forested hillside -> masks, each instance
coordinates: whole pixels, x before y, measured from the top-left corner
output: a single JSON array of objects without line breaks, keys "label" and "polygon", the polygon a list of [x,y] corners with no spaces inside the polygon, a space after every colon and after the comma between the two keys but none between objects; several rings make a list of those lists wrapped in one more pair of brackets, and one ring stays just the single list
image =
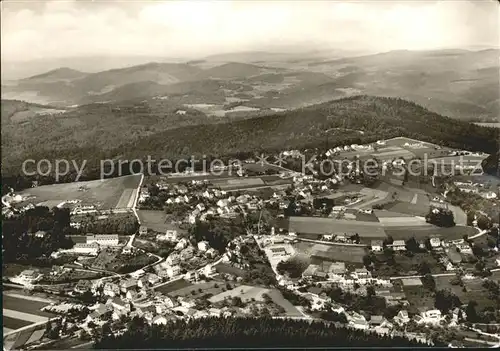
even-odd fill
[{"label": "forested hillside", "polygon": [[[267,150],[281,150],[289,148],[319,147],[372,142],[378,139],[400,136],[406,136],[451,147],[482,151],[492,153],[497,149],[498,130],[484,128],[435,114],[413,103],[401,99],[357,96],[278,114],[229,123],[175,129],[156,134],[132,144],[125,143],[119,148],[123,153],[138,156],[150,154],[161,157],[185,157],[189,155],[220,155]],[[354,132],[339,131],[334,128],[350,129]]]},{"label": "forested hillside", "polygon": [[[201,112],[192,111],[185,115],[177,115],[173,107],[168,107],[169,112],[160,113],[160,107],[153,109],[148,105],[137,105],[111,110],[109,106],[88,105],[88,116],[76,116],[72,118],[59,118],[52,116],[41,116],[20,127],[2,128],[2,166],[5,175],[19,173],[22,161],[27,157],[35,159],[45,158],[87,159],[87,171],[101,159],[119,157],[123,159],[144,158],[150,155],[154,158],[188,158],[192,155],[222,156],[294,148],[322,148],[355,143],[366,143],[397,136],[405,136],[451,147],[493,153],[498,149],[499,129],[487,128],[441,116],[425,109],[418,105],[401,99],[364,96],[357,96],[334,101],[301,109],[261,117],[226,123],[200,125],[200,119],[209,122]],[[178,124],[190,125],[175,129]]]},{"label": "forested hillside", "polygon": [[128,328],[122,336],[105,335],[95,344],[94,349],[158,349],[213,348],[251,348],[324,347],[328,348],[341,347],[422,347],[426,345],[398,337],[385,337],[345,328],[340,328],[320,322],[285,320],[280,320],[268,318],[213,318],[196,319],[188,322],[182,321],[171,322],[164,326],[149,326],[144,320],[136,318],[130,322]]}]

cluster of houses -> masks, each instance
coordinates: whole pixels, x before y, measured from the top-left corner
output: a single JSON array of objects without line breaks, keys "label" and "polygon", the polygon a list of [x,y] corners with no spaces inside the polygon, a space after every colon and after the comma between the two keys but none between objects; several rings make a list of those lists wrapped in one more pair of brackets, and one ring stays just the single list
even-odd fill
[{"label": "cluster of houses", "polygon": [[41,279],[42,279],[43,276],[38,269],[28,269],[30,270],[25,270],[23,271],[15,277],[9,279],[12,281],[12,282],[26,286],[30,286],[30,285],[34,284]]},{"label": "cluster of houses", "polygon": [[386,244],[381,240],[372,240],[370,245],[371,251],[375,252],[375,253],[384,251],[383,250],[385,246],[386,247],[390,248],[395,251],[398,252],[406,251],[406,242],[403,240],[395,240],[390,244]]},{"label": "cluster of houses", "polygon": [[194,319],[212,317],[222,317],[241,316],[251,313],[248,309],[224,306],[220,308],[213,307],[204,309],[197,309],[195,300],[188,297],[173,297],[164,295],[159,292],[154,292],[148,301],[143,303],[128,301],[117,296],[108,298],[106,303],[98,303],[90,308],[91,312],[86,318],[81,327],[86,329],[90,329],[89,323],[91,322],[97,325],[102,325],[109,321],[118,320],[124,316],[129,318],[140,317],[144,318],[149,324],[161,325],[173,320],[183,319],[187,320]]},{"label": "cluster of houses", "polygon": [[498,198],[498,192],[493,191],[485,189],[484,188],[484,184],[480,183],[473,183],[472,181],[466,182],[457,182],[459,181],[453,183],[461,192],[476,194],[477,194],[486,199],[494,200]]},{"label": "cluster of houses", "polygon": [[[439,235],[429,237],[429,242],[432,252],[436,254],[439,262],[449,271],[457,269],[457,267],[462,261],[464,255],[473,255],[472,247],[464,239],[450,240],[442,240]],[[391,244],[387,244],[380,240],[372,240],[370,247],[371,251],[377,253],[383,251],[385,247],[390,248],[396,252],[403,252],[407,250],[406,243],[404,240],[394,240]],[[419,242],[419,249],[426,249],[426,246],[424,242]]]},{"label": "cluster of houses", "polygon": [[316,264],[310,264],[302,274],[302,278],[309,281],[315,281],[320,280],[341,283],[348,285],[352,285],[355,283],[360,283],[365,284],[374,282],[379,283],[385,283],[385,281],[372,278],[371,273],[365,268],[357,268],[353,270],[348,270],[346,266],[345,262],[333,262],[325,267],[324,265]]},{"label": "cluster of houses", "polygon": [[[260,201],[257,197],[246,194],[238,196],[229,196],[227,192],[216,188],[212,189],[206,186],[207,181],[199,181],[193,180],[187,185],[157,183],[156,186],[161,190],[167,190],[169,197],[166,201],[166,205],[181,204],[187,204],[191,209],[187,212],[186,221],[192,224],[198,220],[202,221],[206,221],[208,216],[235,217],[241,212],[248,210],[257,210]],[[145,194],[143,202],[147,198]]]},{"label": "cluster of houses", "polygon": [[321,240],[323,241],[332,242],[343,243],[352,244],[356,243],[355,236],[355,234],[341,233],[337,234],[331,233],[330,234],[326,234],[322,235]]},{"label": "cluster of houses", "polygon": [[[208,259],[212,259],[216,257],[218,253],[215,249],[211,248],[207,241],[201,241],[197,243],[197,247],[196,250],[186,238],[177,239],[176,231],[170,231],[169,241],[176,242],[174,252],[169,255],[166,260],[155,266],[154,267],[157,275],[163,279],[171,279],[180,276],[182,271],[181,266],[181,262],[186,262],[192,259],[197,252]],[[202,273],[209,277],[213,272],[212,268],[208,268],[208,270]]]}]

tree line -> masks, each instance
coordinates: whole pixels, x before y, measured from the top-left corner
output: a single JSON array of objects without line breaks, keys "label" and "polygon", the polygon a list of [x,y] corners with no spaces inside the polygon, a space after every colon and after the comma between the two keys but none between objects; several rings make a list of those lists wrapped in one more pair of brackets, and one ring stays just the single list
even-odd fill
[{"label": "tree line", "polygon": [[159,349],[168,347],[173,349],[192,348],[264,348],[277,347],[281,348],[292,347],[367,347],[415,347],[424,345],[416,341],[411,341],[400,337],[382,336],[351,329],[341,328],[322,322],[273,319],[264,317],[260,318],[250,318],[246,317],[230,318],[212,317],[187,321],[179,320],[170,322],[163,326],[149,326],[143,319],[135,318],[131,321],[123,335],[116,336],[111,333],[104,334],[95,341],[94,349]]}]

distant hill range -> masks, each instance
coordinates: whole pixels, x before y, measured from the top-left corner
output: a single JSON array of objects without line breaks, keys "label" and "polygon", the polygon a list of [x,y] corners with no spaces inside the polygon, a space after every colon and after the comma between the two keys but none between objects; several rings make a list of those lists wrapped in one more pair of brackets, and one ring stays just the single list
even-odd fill
[{"label": "distant hill range", "polygon": [[32,76],[28,78],[21,80],[24,81],[45,80],[49,81],[66,80],[70,80],[74,79],[81,78],[87,75],[86,73],[66,67],[55,69],[48,72]]},{"label": "distant hill range", "polygon": [[341,98],[362,94],[402,98],[416,102],[437,113],[459,119],[482,121],[496,120],[500,112],[500,78],[498,57],[500,52],[497,48],[474,51],[458,49],[411,51],[404,50],[360,56],[344,57],[334,51],[313,51],[302,53],[248,52],[216,55],[197,60],[170,63],[154,62],[91,73],[86,73],[65,67],[2,85],[2,98],[17,99],[63,107],[94,102],[117,101],[127,100],[133,97],[151,98],[157,96],[174,98],[189,103],[215,103],[223,105],[234,103],[236,97],[241,96],[246,106],[261,109],[293,109]]},{"label": "distant hill range", "polygon": [[353,96],[295,110],[268,114],[259,117],[231,120],[217,119],[167,99],[153,99],[114,103],[95,103],[72,108],[63,113],[36,115],[17,124],[17,113],[36,110],[37,106],[20,102],[2,102],[2,171],[8,174],[19,172],[21,163],[27,157],[35,159],[47,158],[86,159],[91,163],[103,159],[120,157],[125,159],[144,158],[149,155],[156,159],[169,158],[174,159],[200,155],[224,156],[294,148],[324,148],[356,143],[360,144],[397,136],[405,136],[451,147],[494,153],[497,149],[500,129],[483,127],[436,114],[414,103],[402,99],[366,96]]}]

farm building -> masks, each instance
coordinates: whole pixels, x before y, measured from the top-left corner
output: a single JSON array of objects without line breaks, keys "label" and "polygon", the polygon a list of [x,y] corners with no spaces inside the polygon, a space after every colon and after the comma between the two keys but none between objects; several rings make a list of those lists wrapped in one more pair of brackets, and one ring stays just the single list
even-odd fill
[{"label": "farm building", "polygon": [[139,235],[143,235],[147,234],[148,230],[149,229],[145,226],[140,226],[139,231]]},{"label": "farm building", "polygon": [[89,244],[96,243],[102,246],[118,246],[119,242],[119,238],[117,234],[107,235],[98,235],[88,234],[86,238],[86,243]]},{"label": "farm building", "polygon": [[72,249],[73,252],[80,254],[85,254],[95,256],[98,254],[99,250],[99,246],[100,245],[95,242],[87,244],[87,243],[76,243]]}]

